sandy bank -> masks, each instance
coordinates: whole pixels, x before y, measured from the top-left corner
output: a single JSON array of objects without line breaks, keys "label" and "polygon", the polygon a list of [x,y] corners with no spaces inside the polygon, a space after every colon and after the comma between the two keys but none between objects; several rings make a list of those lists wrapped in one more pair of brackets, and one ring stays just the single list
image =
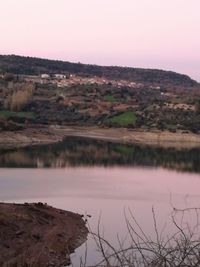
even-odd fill
[{"label": "sandy bank", "polygon": [[64,137],[69,136],[77,136],[110,141],[116,142],[127,143],[134,143],[163,146],[164,147],[189,147],[187,148],[193,147],[200,146],[200,135],[191,133],[187,133],[179,132],[173,133],[166,131],[160,131],[156,130],[150,132],[137,129],[132,130],[123,128],[111,128],[89,127],[53,126],[48,127],[43,127],[35,129],[31,128],[22,131],[12,132],[0,132],[0,147],[35,145],[33,144],[44,144],[62,141]]}]

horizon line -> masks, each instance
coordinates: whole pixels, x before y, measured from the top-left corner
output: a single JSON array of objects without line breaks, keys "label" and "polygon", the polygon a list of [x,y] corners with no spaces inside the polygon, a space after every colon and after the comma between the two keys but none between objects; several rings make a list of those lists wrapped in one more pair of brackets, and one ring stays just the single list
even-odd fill
[{"label": "horizon line", "polygon": [[148,68],[142,67],[136,67],[124,65],[105,65],[93,63],[88,63],[77,61],[79,62],[65,60],[63,59],[54,58],[50,58],[38,56],[34,56],[18,54],[0,54],[0,56],[13,56],[29,58],[33,58],[37,59],[48,60],[64,62],[74,64],[80,64],[94,66],[104,67],[108,67],[129,68],[133,69],[154,70],[164,71],[168,72],[172,72],[180,75],[184,75],[187,76],[194,81],[195,81],[198,83],[200,83],[200,81],[197,80],[191,77],[189,74],[176,71],[171,69],[167,69],[152,67]]}]

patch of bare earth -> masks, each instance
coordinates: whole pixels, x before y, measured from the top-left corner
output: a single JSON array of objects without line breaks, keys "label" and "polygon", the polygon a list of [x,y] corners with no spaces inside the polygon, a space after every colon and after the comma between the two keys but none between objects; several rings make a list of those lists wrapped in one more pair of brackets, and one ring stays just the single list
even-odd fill
[{"label": "patch of bare earth", "polygon": [[200,145],[200,134],[196,134],[189,132],[178,131],[174,133],[167,131],[152,130],[150,131],[139,129],[113,128],[106,128],[94,126],[81,127],[75,126],[61,126],[53,125],[48,127],[32,128],[25,129],[20,131],[4,131],[0,132],[0,148],[4,149],[16,147],[21,147],[29,145],[42,144],[48,144],[57,142],[62,141],[65,137],[70,136],[77,136],[110,141],[116,142],[127,143],[135,143],[152,145],[156,145],[164,147],[168,147],[187,148],[195,147]]},{"label": "patch of bare earth", "polygon": [[42,203],[32,204],[14,204],[0,203],[0,266],[5,267],[26,267],[40,267],[53,266],[58,267],[65,266],[70,263],[70,254],[79,246],[86,241],[88,231],[83,220],[81,215],[66,211],[54,208]]}]

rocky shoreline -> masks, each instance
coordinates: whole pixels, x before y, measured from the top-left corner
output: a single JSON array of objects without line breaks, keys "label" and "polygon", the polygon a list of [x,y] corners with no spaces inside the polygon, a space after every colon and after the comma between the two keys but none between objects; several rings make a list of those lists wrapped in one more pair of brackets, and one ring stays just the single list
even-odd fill
[{"label": "rocky shoreline", "polygon": [[21,147],[30,145],[43,144],[53,143],[62,141],[65,137],[70,136],[75,136],[84,137],[115,142],[126,143],[130,143],[152,145],[160,146],[165,147],[186,148],[190,148],[200,146],[200,135],[192,133],[178,132],[174,133],[167,131],[161,131],[157,130],[151,131],[146,131],[139,129],[135,129],[133,130],[125,128],[105,128],[90,126],[86,127],[68,126],[58,126],[49,126],[33,128],[33,127],[18,131],[4,131],[0,132],[0,148],[4,149],[16,147]]},{"label": "rocky shoreline", "polygon": [[87,238],[88,230],[81,215],[51,207],[46,204],[40,203],[10,204],[12,203],[0,203],[0,266],[5,267],[23,266],[40,267],[54,266],[57,267],[65,266],[70,264],[70,255],[74,250],[85,242]]}]

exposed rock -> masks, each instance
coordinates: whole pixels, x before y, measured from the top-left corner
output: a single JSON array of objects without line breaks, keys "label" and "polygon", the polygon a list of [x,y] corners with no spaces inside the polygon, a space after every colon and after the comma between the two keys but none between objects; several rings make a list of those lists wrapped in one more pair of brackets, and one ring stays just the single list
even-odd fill
[{"label": "exposed rock", "polygon": [[42,203],[30,204],[27,203],[23,204],[14,204],[0,203],[0,266],[5,267],[24,267],[22,266],[40,267],[53,266],[58,267],[65,266],[70,263],[70,254],[79,246],[86,241],[88,231],[82,218],[81,215],[66,211],[54,208]]}]

